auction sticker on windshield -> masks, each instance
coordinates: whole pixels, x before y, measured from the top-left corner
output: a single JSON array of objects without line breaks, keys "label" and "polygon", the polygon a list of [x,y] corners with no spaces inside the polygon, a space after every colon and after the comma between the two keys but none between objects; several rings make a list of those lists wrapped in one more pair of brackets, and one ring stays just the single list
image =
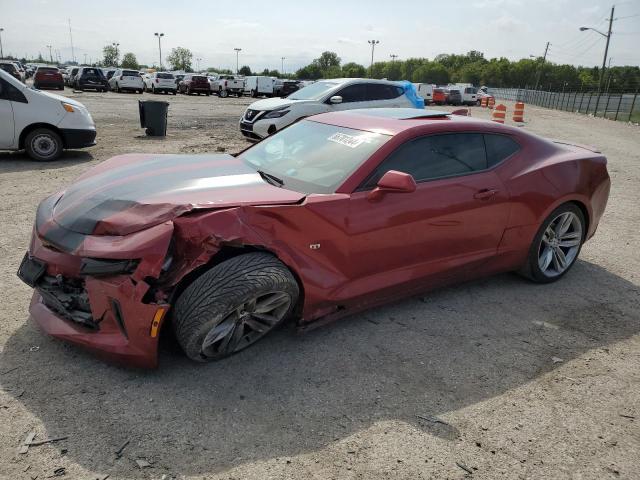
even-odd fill
[{"label": "auction sticker on windshield", "polygon": [[364,138],[361,136],[358,137],[338,132],[337,132],[327,138],[327,140],[344,145],[351,148],[356,148],[364,142]]}]

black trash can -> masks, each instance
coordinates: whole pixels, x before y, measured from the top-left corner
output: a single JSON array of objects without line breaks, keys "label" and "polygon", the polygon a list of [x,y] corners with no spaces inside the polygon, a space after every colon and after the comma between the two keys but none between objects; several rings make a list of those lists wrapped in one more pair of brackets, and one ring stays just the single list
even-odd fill
[{"label": "black trash can", "polygon": [[141,127],[146,129],[146,134],[150,136],[166,136],[168,110],[169,104],[168,102],[160,101],[139,101],[139,111]]}]

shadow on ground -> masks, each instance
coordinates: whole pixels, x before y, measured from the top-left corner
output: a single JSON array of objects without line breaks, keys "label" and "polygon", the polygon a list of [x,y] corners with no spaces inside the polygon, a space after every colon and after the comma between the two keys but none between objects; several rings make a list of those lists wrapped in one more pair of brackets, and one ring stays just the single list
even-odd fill
[{"label": "shadow on ground", "polygon": [[[587,351],[623,340],[640,332],[639,288],[595,265],[580,261],[562,281],[549,285],[535,285],[509,274],[431,293],[353,317],[300,336],[284,328],[248,350],[224,361],[203,366],[188,362],[178,351],[164,349],[159,370],[150,372],[131,371],[104,364],[84,352],[48,338],[26,323],[8,340],[1,357],[5,369],[18,368],[0,377],[3,387],[10,392],[25,392],[15,398],[44,423],[50,436],[70,435],[65,443],[70,459],[89,469],[119,478],[136,477],[132,459],[142,457],[154,461],[154,472],[197,474],[218,472],[243,463],[313,451],[382,420],[401,420],[446,439],[457,435],[455,429],[422,420],[415,415],[438,416],[500,394],[524,384],[553,368],[552,355],[567,361]],[[113,454],[127,439],[131,441],[120,460]]]},{"label": "shadow on ground", "polygon": [[15,152],[0,152],[0,173],[20,172],[34,170],[40,171],[67,167],[92,161],[94,158],[91,153],[84,151],[69,150],[63,152],[61,156],[58,160],[47,162],[41,162],[33,160],[23,151]]}]

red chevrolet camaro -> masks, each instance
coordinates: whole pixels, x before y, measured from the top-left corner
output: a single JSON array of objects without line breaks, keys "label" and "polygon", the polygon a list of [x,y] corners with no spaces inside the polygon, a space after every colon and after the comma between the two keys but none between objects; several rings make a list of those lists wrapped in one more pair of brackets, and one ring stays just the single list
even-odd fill
[{"label": "red chevrolet camaro", "polygon": [[439,286],[499,272],[518,271],[535,282],[551,282],[565,275],[577,258],[583,242],[593,236],[606,205],[610,185],[605,156],[592,148],[543,139],[520,129],[436,111],[409,109],[376,109],[327,113],[303,120],[236,155],[125,155],[112,158],[88,171],[70,187],[45,199],[38,208],[31,244],[17,274],[35,289],[29,312],[43,331],[132,366],[157,366],[157,343],[163,324],[171,324],[186,356],[198,361],[216,360],[248,347],[289,317],[305,328]]}]

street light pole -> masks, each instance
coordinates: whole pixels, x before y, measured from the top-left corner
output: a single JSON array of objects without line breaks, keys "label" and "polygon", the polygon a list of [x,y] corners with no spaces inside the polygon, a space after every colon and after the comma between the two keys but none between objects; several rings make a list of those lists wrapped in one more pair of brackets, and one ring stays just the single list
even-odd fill
[{"label": "street light pole", "polygon": [[374,56],[375,45],[379,44],[381,42],[378,40],[368,40],[368,42],[371,46],[371,59],[370,70],[370,74],[371,78],[373,76],[372,71],[373,62]]},{"label": "street light pole", "polygon": [[54,64],[53,63],[52,49],[52,45],[47,45],[45,46],[49,49],[50,57],[50,63]]},{"label": "street light pole", "polygon": [[392,62],[396,62],[395,61],[398,57],[399,56],[395,54],[391,54],[390,56],[392,60]]},{"label": "street light pole", "polygon": [[2,33],[4,30],[4,28],[0,28],[0,59],[4,57],[3,53],[2,40]]},{"label": "street light pole", "polygon": [[118,62],[119,52],[118,48],[120,44],[116,42],[114,42],[113,41],[112,46],[115,47],[115,63],[117,63],[113,66],[118,66]]},{"label": "street light pole", "polygon": [[281,57],[281,73],[284,74],[284,60],[287,58],[285,57]]},{"label": "street light pole", "polygon": [[200,61],[203,59],[199,57],[197,59],[196,57],[197,67],[198,72],[200,72]]},{"label": "street light pole", "polygon": [[239,70],[239,52],[243,49],[239,48],[234,48],[234,50],[236,53],[236,74],[238,74]]},{"label": "street light pole", "polygon": [[162,62],[161,43],[161,39],[164,35],[164,33],[159,33],[157,32],[153,34],[158,38],[159,56],[159,69],[162,70]]},{"label": "street light pole", "polygon": [[600,98],[600,95],[602,91],[602,87],[607,58],[611,35],[612,35],[612,23],[614,19],[615,6],[612,6],[609,21],[608,33],[606,34],[594,28],[590,27],[580,27],[580,31],[592,30],[606,38],[606,42],[603,60],[600,75],[598,91],[598,97],[596,102],[595,113],[597,116],[597,110]]}]

